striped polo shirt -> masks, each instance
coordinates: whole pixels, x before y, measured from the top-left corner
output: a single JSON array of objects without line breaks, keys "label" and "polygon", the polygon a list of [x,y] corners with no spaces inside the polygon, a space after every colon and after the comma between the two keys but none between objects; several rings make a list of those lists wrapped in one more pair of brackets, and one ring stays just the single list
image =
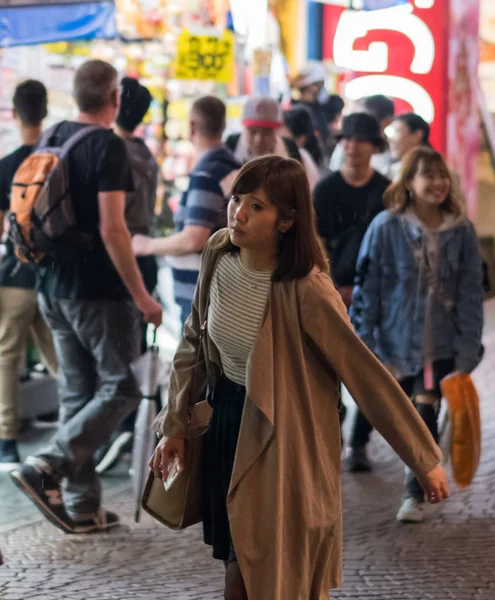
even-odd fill
[{"label": "striped polo shirt", "polygon": [[239,251],[223,255],[218,263],[211,281],[208,317],[208,332],[219,352],[222,368],[226,377],[237,384],[246,386],[246,368],[249,355],[258,335],[264,317],[271,284],[272,273],[264,271],[253,271],[243,265]]},{"label": "striped polo shirt", "polygon": [[[187,226],[200,226],[210,229],[212,233],[227,225],[227,202],[228,186],[226,182],[232,182],[234,177],[240,166],[232,153],[224,146],[217,146],[203,155],[190,175],[188,190],[184,192],[174,217],[175,227],[175,232],[180,232]],[[178,257],[169,257],[169,263],[171,264],[174,282],[174,292],[176,300],[192,301],[199,273],[201,258],[201,254],[197,253]]]}]

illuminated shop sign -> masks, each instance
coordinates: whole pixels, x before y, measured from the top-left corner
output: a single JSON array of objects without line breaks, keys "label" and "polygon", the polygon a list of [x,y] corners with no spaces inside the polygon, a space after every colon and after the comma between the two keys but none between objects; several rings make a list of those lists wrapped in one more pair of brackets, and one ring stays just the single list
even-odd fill
[{"label": "illuminated shop sign", "polygon": [[445,112],[447,108],[447,98],[448,4],[445,0],[416,0],[410,3],[372,11],[355,11],[329,5],[324,6],[324,59],[333,59],[336,65],[349,71],[345,89],[346,96],[353,101],[374,94],[384,94],[395,99],[399,110],[413,110],[432,124],[432,143],[442,151],[445,146]]}]

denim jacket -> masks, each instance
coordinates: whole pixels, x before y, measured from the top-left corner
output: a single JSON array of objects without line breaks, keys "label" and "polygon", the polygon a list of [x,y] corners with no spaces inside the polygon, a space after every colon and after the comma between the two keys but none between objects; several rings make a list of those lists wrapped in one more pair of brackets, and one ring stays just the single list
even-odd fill
[{"label": "denim jacket", "polygon": [[457,372],[469,373],[478,365],[482,357],[483,296],[481,258],[476,234],[472,223],[465,218],[458,218],[451,227],[438,232],[438,257],[435,275],[445,297],[453,302],[452,311],[434,294],[428,299],[428,282],[424,270],[415,258],[413,250],[417,245],[426,243],[426,236],[420,224],[407,216],[384,211],[375,218],[365,235],[359,254],[351,317],[357,333],[382,362],[402,377],[417,375],[424,367],[425,318],[429,303],[432,348],[431,360],[454,359]]}]

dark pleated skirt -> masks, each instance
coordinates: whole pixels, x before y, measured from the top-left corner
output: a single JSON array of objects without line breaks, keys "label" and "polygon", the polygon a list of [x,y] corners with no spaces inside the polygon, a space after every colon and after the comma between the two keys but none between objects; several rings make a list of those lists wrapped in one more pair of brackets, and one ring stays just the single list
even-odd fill
[{"label": "dark pleated skirt", "polygon": [[201,496],[204,538],[205,543],[213,547],[213,557],[226,562],[234,562],[236,558],[231,538],[226,503],[227,495],[231,479],[238,439],[246,392],[246,388],[223,377],[218,383],[213,393],[211,401],[213,412],[208,431],[203,437],[201,476]]}]

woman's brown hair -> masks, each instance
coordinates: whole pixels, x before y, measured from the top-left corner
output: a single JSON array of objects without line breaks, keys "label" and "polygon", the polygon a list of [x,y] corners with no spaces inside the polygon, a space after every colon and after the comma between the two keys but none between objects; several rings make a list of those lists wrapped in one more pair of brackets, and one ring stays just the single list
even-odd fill
[{"label": "woman's brown hair", "polygon": [[[315,266],[327,274],[329,269],[325,251],[317,233],[315,216],[308,179],[304,168],[298,161],[275,156],[266,156],[252,160],[242,167],[233,183],[231,195],[245,195],[262,188],[269,201],[278,208],[278,221],[293,221],[293,225],[285,233],[280,234],[277,265],[273,275],[273,281],[284,281],[302,278],[308,275]],[[216,248],[239,252],[239,248],[233,245],[227,232],[219,240]]]},{"label": "woman's brown hair", "polygon": [[465,215],[466,211],[465,203],[461,197],[455,193],[455,188],[452,175],[442,155],[429,146],[419,146],[410,150],[404,157],[400,176],[399,180],[391,185],[386,191],[384,195],[384,202],[387,208],[397,213],[403,213],[412,204],[413,198],[409,186],[421,167],[426,174],[438,171],[443,171],[450,182],[450,188],[448,196],[442,205],[444,210],[457,216],[461,216]]}]

